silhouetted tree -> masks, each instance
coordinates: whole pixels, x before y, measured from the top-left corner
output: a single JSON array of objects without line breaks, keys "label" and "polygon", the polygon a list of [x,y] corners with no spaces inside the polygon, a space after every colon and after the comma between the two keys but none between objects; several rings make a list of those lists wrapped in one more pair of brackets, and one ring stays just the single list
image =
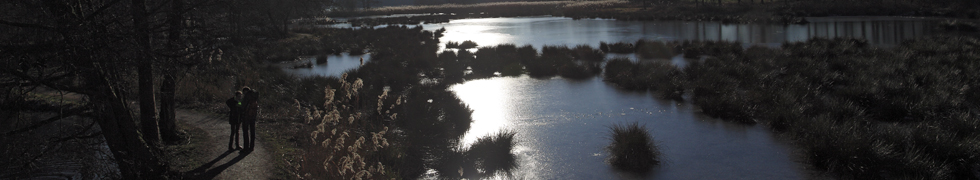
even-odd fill
[{"label": "silhouetted tree", "polygon": [[88,101],[82,106],[86,109],[74,114],[63,114],[56,119],[44,122],[52,122],[61,118],[79,115],[92,118],[96,120],[124,178],[131,179],[144,179],[157,176],[165,169],[143,138],[127,100],[127,84],[124,78],[133,73],[127,69],[135,64],[133,57],[139,57],[139,49],[130,49],[128,34],[133,34],[132,27],[126,26],[127,19],[132,20],[128,10],[134,4],[126,4],[121,1],[91,1],[80,2],[32,1],[6,2],[5,6],[11,7],[0,20],[4,29],[3,43],[0,47],[0,58],[4,65],[0,70],[5,82],[15,82],[26,87],[42,87],[85,95]]},{"label": "silhouetted tree", "polygon": [[[78,94],[84,97],[80,105],[42,108],[35,110],[56,112],[57,116],[45,120],[25,122],[2,133],[6,136],[24,132],[70,117],[77,116],[94,119],[124,179],[138,179],[157,178],[165,169],[151,144],[162,136],[166,141],[178,140],[174,116],[174,93],[177,88],[175,81],[179,72],[214,59],[220,59],[220,44],[228,43],[220,37],[227,37],[230,32],[244,32],[252,25],[261,27],[267,24],[248,24],[244,18],[247,2],[233,3],[217,0],[173,0],[164,2],[139,0],[91,0],[69,1],[22,0],[0,2],[0,35],[0,84],[4,87],[2,92],[14,100],[1,100],[5,110],[16,112],[17,103],[26,96],[17,94],[28,94],[40,90],[54,90]],[[164,72],[161,84],[161,109],[159,127],[157,125],[154,88],[154,71]],[[129,98],[138,94],[140,109],[140,121],[133,113]],[[138,92],[134,94],[132,89],[138,83]],[[315,12],[310,8],[300,14]]]}]

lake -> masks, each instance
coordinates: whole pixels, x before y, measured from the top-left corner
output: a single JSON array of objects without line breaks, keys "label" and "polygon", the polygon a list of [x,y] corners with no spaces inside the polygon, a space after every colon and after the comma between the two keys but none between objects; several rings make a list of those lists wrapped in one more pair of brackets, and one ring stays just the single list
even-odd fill
[{"label": "lake", "polygon": [[[785,139],[781,139],[761,125],[747,125],[727,122],[701,114],[699,108],[688,103],[661,99],[650,93],[625,91],[606,83],[599,77],[582,80],[568,80],[560,78],[536,79],[525,76],[516,77],[498,77],[468,81],[451,87],[452,91],[474,111],[472,115],[474,122],[462,141],[465,147],[479,137],[505,130],[517,131],[517,146],[513,152],[518,156],[519,167],[513,175],[518,179],[806,179],[812,173],[793,153],[795,149]],[[758,45],[776,47],[785,42],[798,42],[817,37],[851,37],[867,39],[870,44],[880,47],[891,47],[909,39],[934,33],[936,20],[916,18],[886,17],[842,17],[806,18],[810,23],[803,25],[741,24],[724,24],[716,22],[654,21],[622,21],[599,19],[574,20],[560,17],[519,17],[452,20],[448,23],[420,25],[427,30],[447,29],[440,43],[471,40],[482,46],[490,46],[502,44],[531,45],[538,49],[546,45],[590,45],[597,48],[600,42],[634,42],[641,39],[670,41],[675,40],[720,40],[741,42],[744,46]],[[609,126],[636,121],[647,128],[661,149],[666,162],[651,173],[641,176],[628,175],[615,171],[605,161],[608,156],[603,149],[610,141]],[[289,70],[296,75],[336,75],[340,73],[337,69],[312,69]],[[328,66],[339,69],[356,68],[356,65],[335,63],[334,59],[346,63],[358,57],[331,57]],[[683,61],[680,55],[669,60],[675,64]],[[630,55],[616,55],[626,57],[637,57]]]},{"label": "lake", "polygon": [[[864,38],[871,44],[880,47],[892,47],[906,40],[935,33],[935,27],[939,20],[930,18],[882,17],[812,17],[806,18],[810,23],[801,25],[757,24],[723,24],[719,22],[659,21],[622,21],[607,19],[585,19],[575,20],[563,17],[539,16],[541,17],[487,18],[453,20],[448,23],[436,24],[421,24],[424,30],[434,31],[441,28],[447,28],[439,46],[444,47],[446,42],[459,42],[470,40],[482,46],[490,46],[502,44],[531,45],[538,49],[545,45],[561,45],[574,46],[583,44],[598,48],[599,42],[635,42],[640,39],[665,41],[684,40],[737,41],[747,47],[754,45],[777,47],[785,42],[800,42],[816,37],[832,38],[841,37]],[[370,54],[352,56],[345,53],[340,55],[327,55],[328,64],[315,64],[310,68],[299,68],[287,72],[295,75],[302,76],[320,75],[325,76],[338,76],[346,70],[360,66],[359,58],[370,61]],[[313,61],[314,57],[301,58],[300,63]],[[339,24],[324,27],[350,27],[350,24]],[[281,64],[280,67],[294,67],[295,63]],[[392,15],[396,17],[405,15]]]},{"label": "lake", "polygon": [[524,77],[502,77],[470,81],[453,86],[452,90],[474,111],[472,127],[462,141],[471,143],[481,136],[505,129],[517,131],[518,145],[514,153],[518,155],[519,166],[514,175],[520,179],[605,179],[626,176],[615,171],[603,161],[608,157],[603,149],[610,141],[609,126],[630,122],[636,122],[645,125],[663,152],[666,163],[651,174],[648,178],[669,179],[802,179],[803,165],[796,163],[791,155],[792,149],[787,143],[776,138],[765,127],[731,123],[701,115],[691,104],[659,99],[651,93],[639,93],[620,90],[604,82],[599,77],[580,81],[558,79],[537,79]]},{"label": "lake", "polygon": [[[362,65],[361,59],[365,63],[370,62],[371,54],[351,55],[348,53],[341,53],[337,55],[324,55],[328,62],[321,64],[316,64],[316,56],[305,56],[301,57],[296,61],[276,64],[279,68],[289,69],[284,72],[300,77],[313,76],[328,76],[339,77],[348,70],[357,68]],[[309,63],[310,67],[296,67],[296,66]]]}]

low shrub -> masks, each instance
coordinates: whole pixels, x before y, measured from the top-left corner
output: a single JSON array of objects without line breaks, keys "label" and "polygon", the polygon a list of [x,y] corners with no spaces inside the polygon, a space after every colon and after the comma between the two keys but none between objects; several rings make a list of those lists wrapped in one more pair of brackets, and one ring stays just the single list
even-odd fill
[{"label": "low shrub", "polygon": [[459,44],[458,42],[450,41],[448,42],[447,42],[445,46],[447,46],[444,48],[451,49],[459,48]]},{"label": "low shrub", "polygon": [[463,41],[463,42],[459,44],[458,48],[461,49],[468,49],[475,48],[479,45],[478,44],[472,41],[468,40],[467,41]]},{"label": "low shrub", "polygon": [[661,161],[661,153],[654,142],[653,138],[644,127],[639,126],[636,122],[629,124],[621,124],[610,127],[612,143],[605,148],[609,155],[609,162],[615,169],[631,172],[647,172],[653,167],[659,165]]},{"label": "low shrub", "polygon": [[613,53],[626,54],[635,52],[635,47],[632,43],[616,42],[618,43],[609,44],[605,42],[600,42],[600,49],[605,52],[608,53]]}]

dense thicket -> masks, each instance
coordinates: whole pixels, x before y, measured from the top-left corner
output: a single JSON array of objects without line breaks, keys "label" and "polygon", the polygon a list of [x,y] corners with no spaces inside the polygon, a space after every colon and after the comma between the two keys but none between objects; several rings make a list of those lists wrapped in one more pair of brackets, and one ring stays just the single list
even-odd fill
[{"label": "dense thicket", "polygon": [[[935,179],[954,179],[975,177],[973,173],[980,162],[976,155],[980,152],[980,120],[974,109],[980,99],[974,89],[979,84],[980,56],[973,52],[980,47],[980,39],[967,36],[937,36],[908,41],[893,49],[881,49],[872,47],[862,40],[844,39],[816,39],[803,42],[785,44],[779,49],[752,47],[743,50],[739,44],[726,42],[684,42],[677,46],[689,56],[702,56],[707,58],[691,59],[682,73],[667,75],[676,78],[646,79],[636,82],[637,76],[607,76],[607,81],[627,87],[632,84],[652,85],[676,83],[676,79],[683,79],[684,90],[692,92],[691,100],[707,114],[746,123],[761,123],[796,139],[796,144],[803,149],[806,159],[817,167],[829,170],[843,176],[865,179],[896,177]],[[612,61],[606,68],[607,74],[627,73],[638,69],[614,65]],[[675,67],[639,69],[640,74],[680,70]]]}]

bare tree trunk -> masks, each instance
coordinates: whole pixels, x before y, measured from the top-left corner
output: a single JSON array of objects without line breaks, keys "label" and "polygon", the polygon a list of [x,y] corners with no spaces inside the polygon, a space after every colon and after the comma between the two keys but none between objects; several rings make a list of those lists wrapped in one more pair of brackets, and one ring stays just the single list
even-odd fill
[{"label": "bare tree trunk", "polygon": [[163,81],[161,85],[160,122],[160,128],[161,134],[163,141],[168,142],[175,142],[179,140],[178,129],[176,126],[175,111],[175,92],[176,88],[175,84],[174,75],[170,74],[166,74]]},{"label": "bare tree trunk", "polygon": [[[89,100],[88,106],[93,110],[89,115],[96,121],[124,179],[159,179],[165,168],[154,153],[152,147],[148,146],[140,132],[140,129],[125,97],[124,89],[117,88],[122,86],[114,83],[123,81],[118,78],[118,74],[124,72],[123,68],[112,67],[121,63],[113,60],[96,60],[92,58],[103,58],[100,53],[84,47],[92,44],[77,44],[72,39],[83,38],[97,42],[110,43],[114,42],[84,33],[73,32],[73,27],[90,23],[95,21],[72,19],[72,13],[80,13],[76,10],[85,8],[68,1],[43,1],[43,6],[47,12],[52,14],[58,24],[66,30],[60,32],[66,37],[63,43],[67,49],[63,50],[55,50],[70,54],[75,59],[67,61],[73,67],[77,66],[84,70],[79,73],[83,83],[79,88],[90,89],[86,94]],[[117,30],[107,27],[95,27],[107,31]],[[145,25],[145,21],[133,22]],[[108,7],[115,4],[103,4]],[[112,46],[113,44],[98,44]]]},{"label": "bare tree trunk", "polygon": [[[176,86],[172,70],[170,73],[165,73],[163,82],[161,84],[160,91],[161,95],[160,110],[160,133],[164,142],[175,142],[179,140],[179,135],[178,137],[175,116],[175,94]],[[168,21],[170,28],[168,32],[168,49],[172,52],[180,52],[179,43],[183,27],[182,19],[184,0],[173,0],[171,6],[171,12]],[[176,59],[171,62],[180,61]]]},{"label": "bare tree trunk", "polygon": [[138,73],[138,77],[140,108],[140,123],[144,140],[151,144],[159,142],[159,131],[156,117],[155,96],[153,85],[153,78],[152,59],[149,55],[149,46],[150,42],[147,21],[147,13],[144,0],[132,0],[132,5],[131,10],[134,26],[136,33],[136,39],[139,50],[137,51],[138,65],[137,69]]},{"label": "bare tree trunk", "polygon": [[95,113],[95,118],[101,129],[106,142],[113,154],[124,179],[148,179],[159,178],[164,169],[158,158],[153,154],[151,149],[141,137],[141,135],[137,128],[134,117],[127,105],[125,98],[121,95],[123,93],[116,89],[109,79],[111,75],[103,69],[100,69],[98,75],[92,77],[90,81],[90,86],[98,89],[97,94],[90,95]]}]

